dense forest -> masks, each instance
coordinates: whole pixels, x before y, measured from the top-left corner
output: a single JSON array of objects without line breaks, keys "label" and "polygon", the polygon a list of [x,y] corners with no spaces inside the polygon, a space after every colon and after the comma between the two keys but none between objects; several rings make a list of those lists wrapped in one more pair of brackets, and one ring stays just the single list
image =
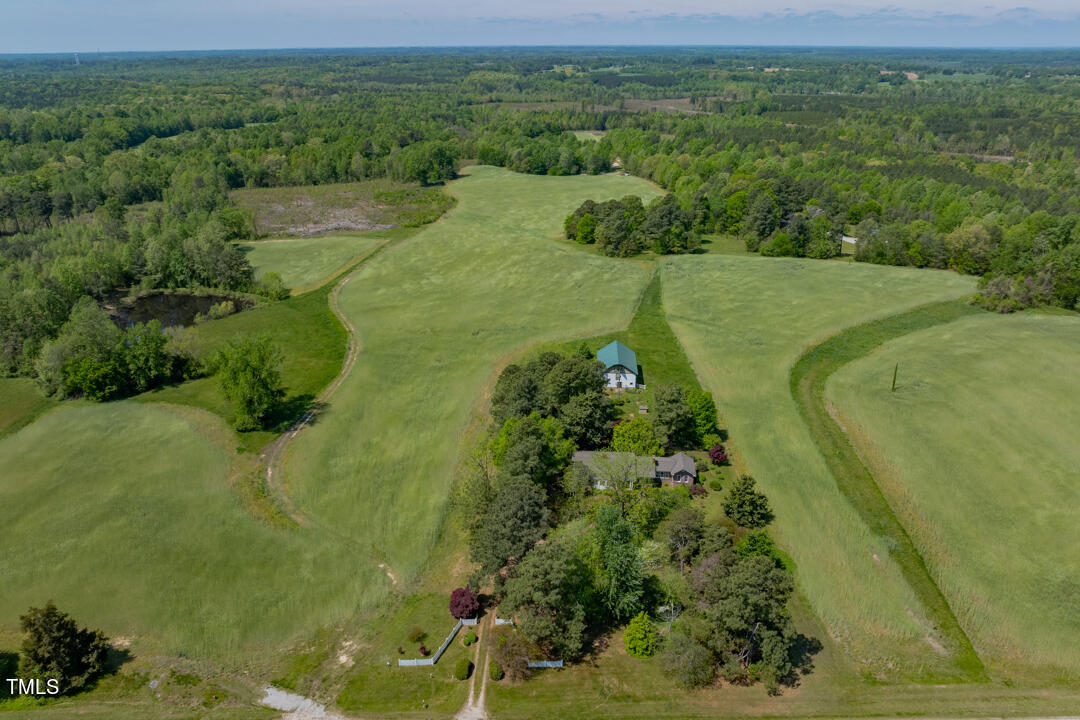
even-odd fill
[{"label": "dense forest", "polygon": [[[1004,311],[1042,303],[1075,309],[1080,293],[1080,52],[790,49],[609,49],[580,49],[132,54],[84,56],[78,66],[70,58],[44,56],[0,59],[0,373],[38,375],[48,344],[58,338],[86,297],[99,301],[116,288],[215,288],[276,296],[281,287],[260,287],[234,242],[253,235],[251,218],[228,202],[229,189],[333,183],[381,177],[432,184],[451,179],[464,161],[494,164],[520,172],[552,175],[622,171],[648,178],[671,192],[673,199],[646,213],[631,208],[641,227],[621,227],[615,217],[598,234],[609,254],[692,251],[707,234],[735,234],[761,254],[828,258],[840,253],[842,235],[852,237],[857,261],[949,269],[983,277],[980,303]],[[571,131],[605,131],[597,141]]]}]

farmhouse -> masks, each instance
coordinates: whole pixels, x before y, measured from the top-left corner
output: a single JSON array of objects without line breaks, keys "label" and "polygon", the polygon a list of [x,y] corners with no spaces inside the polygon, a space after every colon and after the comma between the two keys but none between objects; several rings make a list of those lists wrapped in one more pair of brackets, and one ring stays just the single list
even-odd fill
[{"label": "farmhouse", "polygon": [[608,388],[637,388],[640,371],[634,351],[618,341],[613,341],[599,350],[596,357],[604,365],[604,374]]},{"label": "farmhouse", "polygon": [[582,465],[589,473],[595,488],[600,490],[607,489],[603,479],[606,470],[609,475],[612,471],[632,474],[635,478],[659,482],[663,484],[692,486],[696,483],[697,475],[696,465],[692,457],[680,452],[668,457],[648,457],[636,456],[627,452],[579,451],[573,454],[573,461]]}]

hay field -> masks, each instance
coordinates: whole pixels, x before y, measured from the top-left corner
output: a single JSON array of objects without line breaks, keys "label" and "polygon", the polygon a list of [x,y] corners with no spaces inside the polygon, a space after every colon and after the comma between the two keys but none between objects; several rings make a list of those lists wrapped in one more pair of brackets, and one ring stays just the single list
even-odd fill
[{"label": "hay field", "polygon": [[829,632],[852,654],[862,672],[884,679],[954,677],[949,658],[933,649],[941,642],[914,593],[890,558],[883,539],[872,534],[839,489],[800,416],[789,388],[789,369],[806,348],[850,325],[925,303],[970,293],[973,280],[947,273],[822,261],[710,255],[679,258],[663,263],[664,302],[671,326],[682,342],[705,388],[713,392],[742,469],[753,474],[769,497],[776,514],[774,534],[797,563],[798,583]]},{"label": "hay field", "polygon": [[106,404],[75,404],[50,413],[19,432],[0,440],[0,529],[0,628],[16,630],[18,615],[51,599],[84,623],[132,641],[137,652],[238,659],[258,649],[267,650],[312,629],[347,616],[360,603],[386,590],[387,579],[357,559],[347,544],[316,529],[276,530],[246,511],[232,487],[236,453],[231,443],[234,433],[208,411],[126,401]]},{"label": "hay field", "polygon": [[381,241],[377,231],[371,233],[257,241],[240,244],[258,278],[269,272],[276,272],[281,276],[286,286],[294,290],[318,284],[327,279],[351,260],[370,250]]},{"label": "hay field", "polygon": [[356,365],[319,421],[295,439],[283,464],[289,487],[302,507],[366,549],[374,561],[386,562],[398,578],[409,578],[419,570],[442,524],[461,436],[501,359],[537,341],[581,337],[626,326],[649,277],[636,263],[590,256],[555,242],[564,217],[585,199],[617,198],[634,192],[648,201],[659,192],[640,179],[613,175],[560,177],[527,176],[489,167],[475,167],[448,188],[460,201],[454,212],[405,243],[385,251],[362,268],[339,293],[340,306],[358,328],[362,350]]},{"label": "hay field", "polygon": [[[1023,313],[1006,317],[982,314],[901,337],[837,371],[828,382],[826,396],[914,540],[983,658],[1001,673],[1024,672],[1026,666],[1064,669],[1075,677],[1080,670],[1080,547],[1080,374],[1069,370],[1080,364],[1080,318]],[[896,391],[889,390],[896,362],[900,364]],[[1062,675],[1053,670],[1041,674],[1046,681]]]}]

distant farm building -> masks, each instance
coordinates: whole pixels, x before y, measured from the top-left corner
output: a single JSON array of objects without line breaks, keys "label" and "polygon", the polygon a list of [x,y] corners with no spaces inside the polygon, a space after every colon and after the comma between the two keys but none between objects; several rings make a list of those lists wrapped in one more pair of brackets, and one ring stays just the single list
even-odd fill
[{"label": "distant farm building", "polygon": [[680,452],[668,457],[644,457],[625,452],[579,451],[573,454],[573,461],[582,465],[589,474],[595,488],[601,490],[607,489],[604,477],[610,474],[628,473],[637,479],[660,482],[661,484],[693,486],[697,479],[696,463],[690,455]]},{"label": "distant farm building", "polygon": [[599,350],[596,357],[604,365],[604,374],[608,388],[622,389],[638,387],[638,379],[641,373],[634,351],[618,341],[613,341]]}]

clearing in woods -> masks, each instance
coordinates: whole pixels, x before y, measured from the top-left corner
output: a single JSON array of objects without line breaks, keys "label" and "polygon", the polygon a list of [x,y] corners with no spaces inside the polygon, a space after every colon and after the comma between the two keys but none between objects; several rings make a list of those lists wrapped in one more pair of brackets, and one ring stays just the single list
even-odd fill
[{"label": "clearing in woods", "polygon": [[290,236],[306,236],[345,231],[366,231],[401,226],[414,227],[430,222],[452,207],[454,201],[438,187],[424,187],[382,179],[357,182],[295,187],[255,188],[238,189],[230,193],[230,200],[253,213],[255,230],[259,235]]},{"label": "clearing in woods", "polygon": [[[1027,313],[1003,316],[980,314],[894,339],[836,371],[828,381],[825,394],[832,411],[852,439],[918,547],[961,622],[990,668],[1007,677],[1027,674],[1048,683],[1080,674],[1080,554],[1073,551],[1080,546],[1080,487],[1076,483],[1080,452],[1075,430],[1080,426],[1080,375],[1070,371],[1080,357],[1080,318]],[[895,364],[900,363],[895,393],[890,389]]]}]

